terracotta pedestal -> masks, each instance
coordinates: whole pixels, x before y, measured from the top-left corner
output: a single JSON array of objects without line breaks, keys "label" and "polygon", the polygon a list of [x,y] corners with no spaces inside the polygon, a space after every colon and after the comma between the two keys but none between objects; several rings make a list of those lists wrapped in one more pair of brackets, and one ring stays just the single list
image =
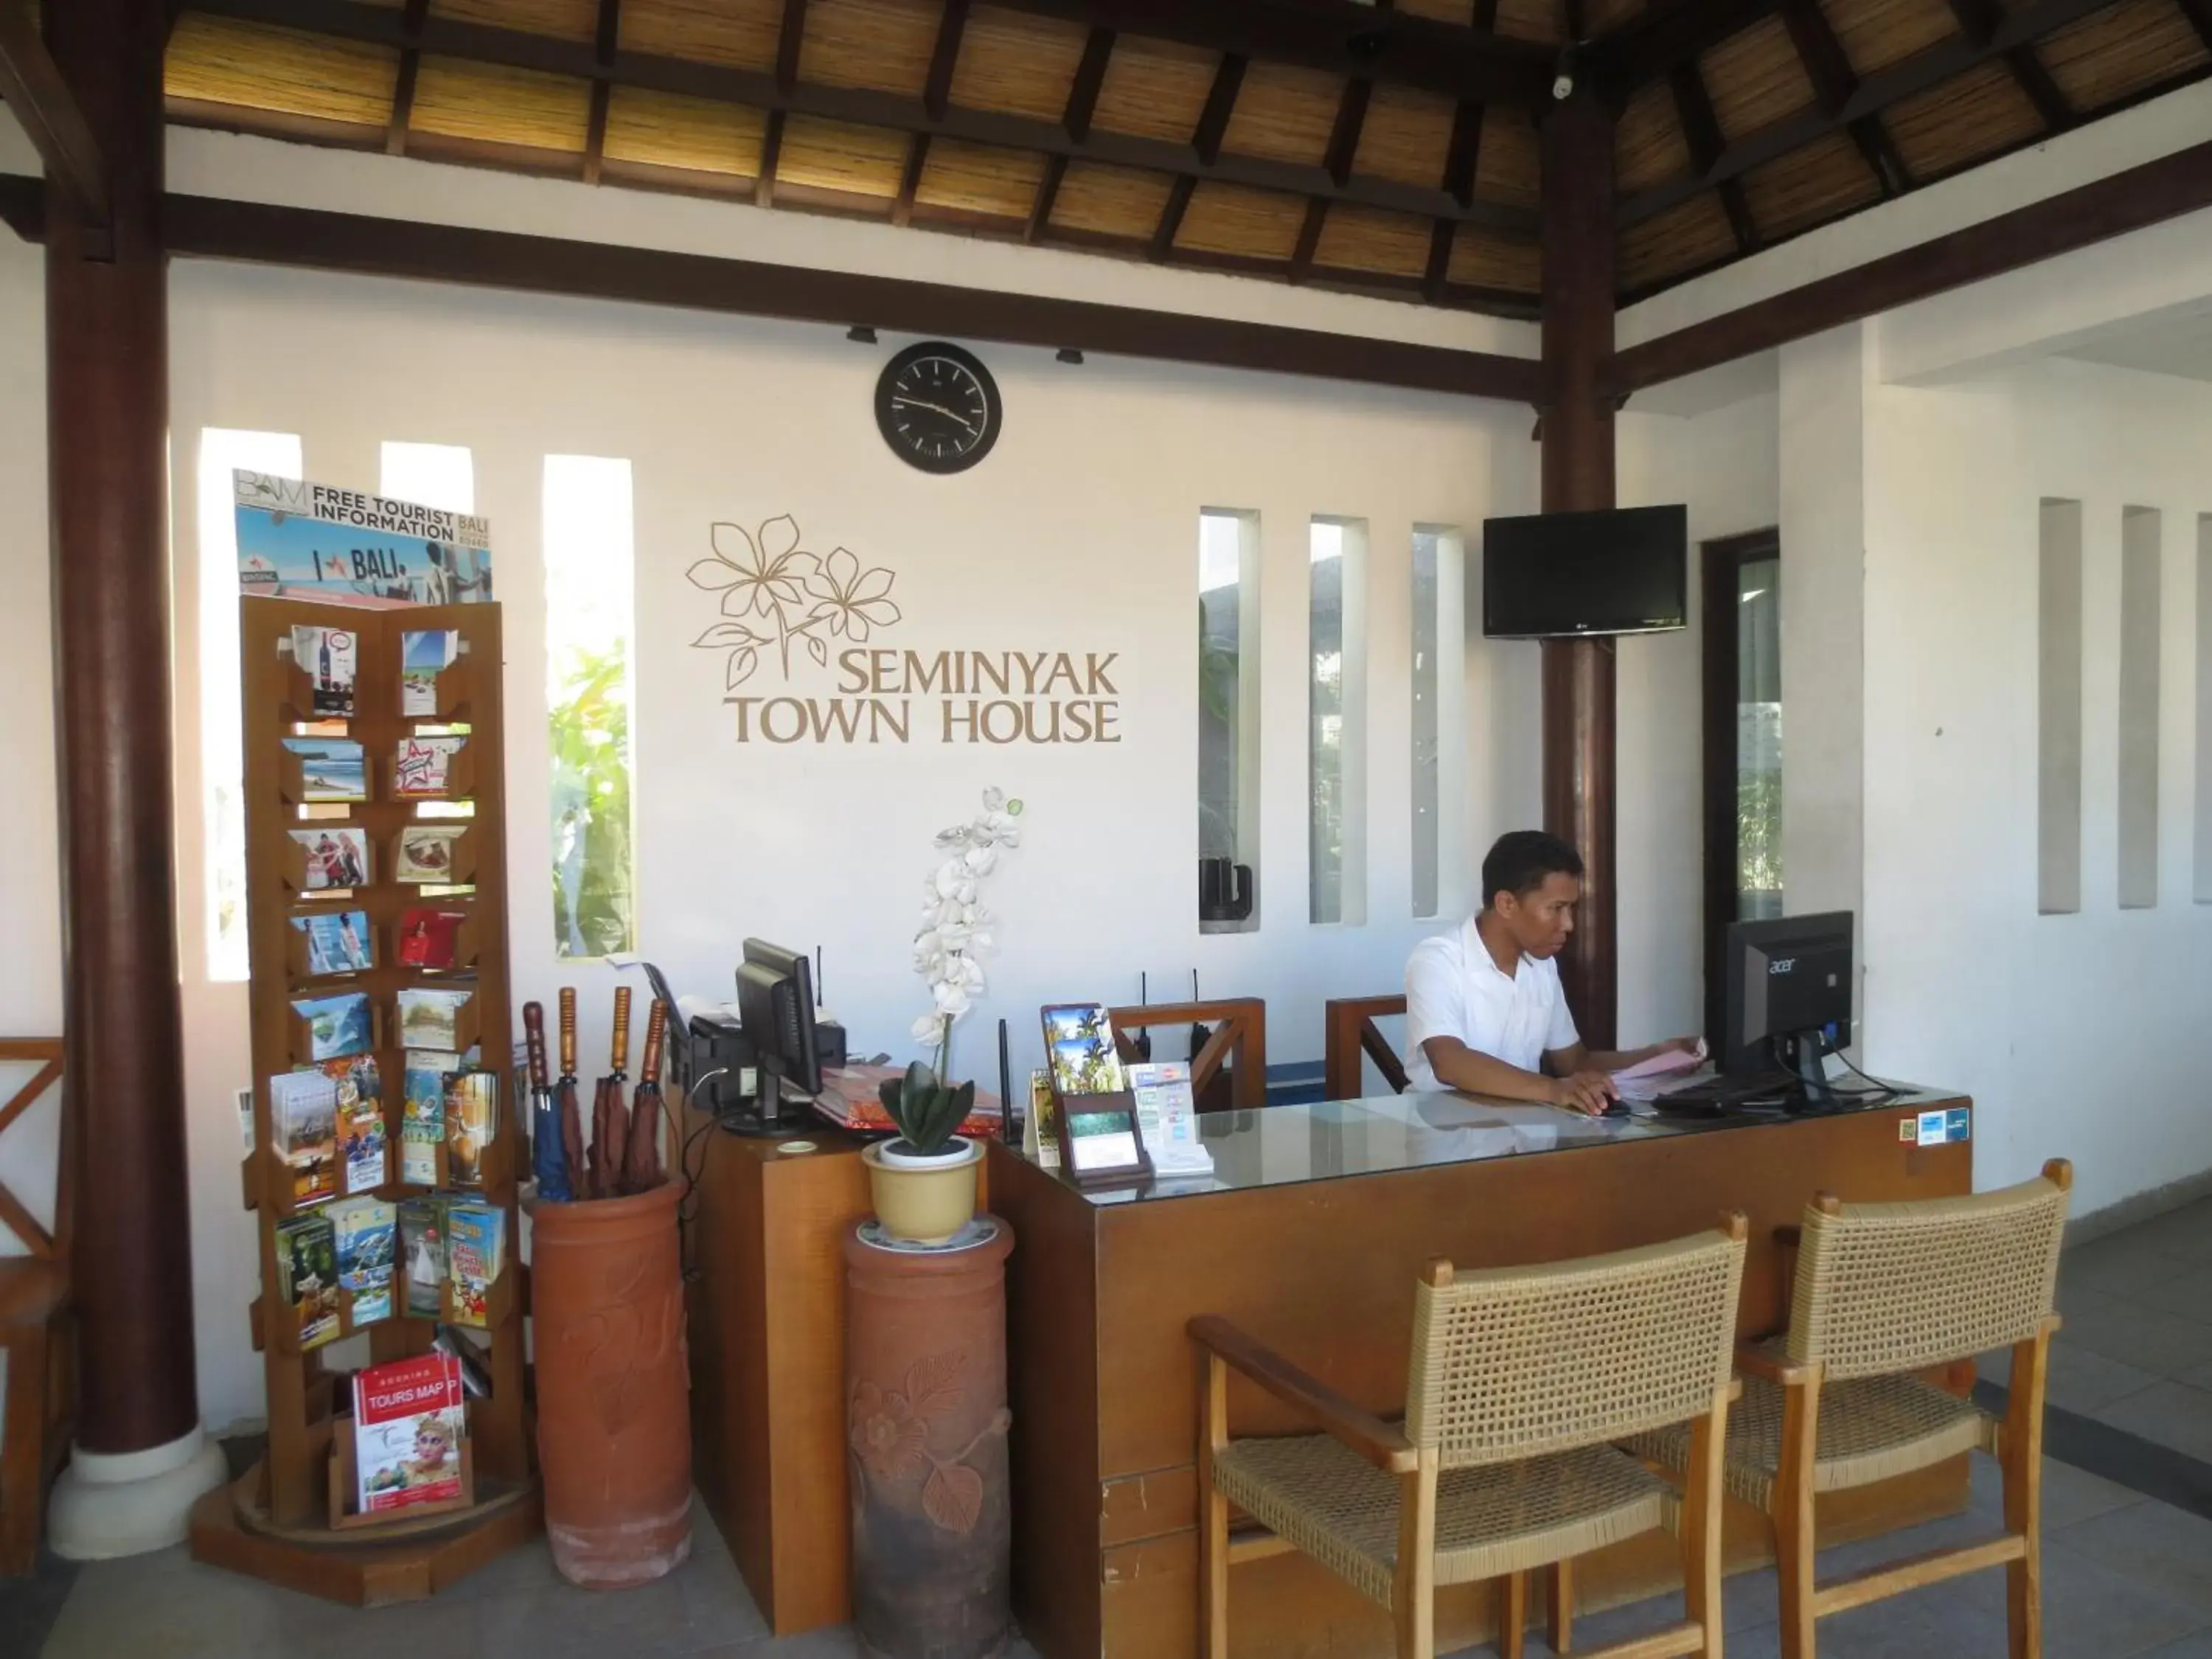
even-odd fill
[{"label": "terracotta pedestal", "polygon": [[844,1240],[848,1273],[847,1408],[852,1466],[854,1623],[867,1651],[884,1659],[988,1659],[1005,1651],[1010,1638],[1010,1539],[1004,1267],[1014,1239],[1005,1222],[978,1217],[975,1243],[936,1249],[894,1248],[871,1242],[874,1224],[863,1224]]},{"label": "terracotta pedestal", "polygon": [[538,1384],[538,1436],[547,1532],[556,1565],[568,1580],[585,1588],[619,1589],[657,1579],[686,1559],[690,1549],[690,1444],[684,1316],[676,1212],[681,1188],[673,1182],[634,1197],[536,1205],[532,1211],[532,1295]]}]

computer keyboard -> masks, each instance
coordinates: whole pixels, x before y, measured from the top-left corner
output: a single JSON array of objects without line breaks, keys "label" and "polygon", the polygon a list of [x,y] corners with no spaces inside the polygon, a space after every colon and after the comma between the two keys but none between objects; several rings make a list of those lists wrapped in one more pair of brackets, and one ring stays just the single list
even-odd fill
[{"label": "computer keyboard", "polygon": [[1751,1075],[1714,1074],[1656,1096],[1653,1103],[1660,1114],[1688,1116],[1717,1116],[1736,1112],[1786,1109],[1799,1096],[1800,1083],[1795,1076],[1779,1070]]}]

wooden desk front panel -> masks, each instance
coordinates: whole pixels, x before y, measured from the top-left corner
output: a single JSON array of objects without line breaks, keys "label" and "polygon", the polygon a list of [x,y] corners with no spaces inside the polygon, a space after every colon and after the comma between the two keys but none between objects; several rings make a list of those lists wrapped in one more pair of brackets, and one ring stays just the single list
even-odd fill
[{"label": "wooden desk front panel", "polygon": [[[1006,1158],[997,1191],[1023,1237],[1012,1279],[1017,1366],[1017,1598],[1024,1626],[1048,1659],[1099,1654],[1173,1659],[1194,1652],[1196,1386],[1185,1322],[1197,1313],[1221,1313],[1369,1408],[1402,1409],[1416,1272],[1439,1254],[1464,1267],[1518,1265],[1604,1252],[1693,1232],[1738,1207],[1753,1224],[1740,1323],[1747,1334],[1778,1323],[1783,1302],[1772,1230],[1796,1220],[1816,1190],[1868,1201],[1954,1194],[1971,1191],[1971,1150],[1964,1144],[1921,1149],[1899,1143],[1897,1110],[1882,1111],[1176,1200],[1097,1207],[1030,1167]],[[1239,1654],[1343,1656],[1389,1650],[1389,1620],[1304,1559],[1283,1558],[1237,1570],[1231,1626]],[[1964,1499],[1963,1464],[1837,1508],[1831,1523],[1859,1532],[1955,1507]],[[1231,1382],[1231,1414],[1237,1432],[1287,1432],[1308,1426],[1257,1392]],[[1657,1583],[1673,1571],[1664,1540],[1654,1538],[1589,1583]],[[1079,1423],[1083,1344],[1096,1358],[1096,1422]],[[1478,1586],[1457,1595],[1449,1625],[1485,1626],[1488,1613]],[[1748,1513],[1732,1526],[1740,1560],[1766,1547]]]}]

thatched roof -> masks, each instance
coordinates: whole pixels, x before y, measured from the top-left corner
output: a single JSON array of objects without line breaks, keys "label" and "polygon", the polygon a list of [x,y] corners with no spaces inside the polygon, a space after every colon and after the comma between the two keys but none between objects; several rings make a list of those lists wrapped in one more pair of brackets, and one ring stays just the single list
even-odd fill
[{"label": "thatched roof", "polygon": [[188,0],[169,43],[167,88],[173,120],[643,187],[683,191],[1383,294],[1516,316],[1533,313],[1539,287],[1537,119],[1569,38],[1576,67],[1617,105],[1618,289],[1627,301],[2206,74],[2212,0],[1399,0],[1395,7],[1342,0]]}]

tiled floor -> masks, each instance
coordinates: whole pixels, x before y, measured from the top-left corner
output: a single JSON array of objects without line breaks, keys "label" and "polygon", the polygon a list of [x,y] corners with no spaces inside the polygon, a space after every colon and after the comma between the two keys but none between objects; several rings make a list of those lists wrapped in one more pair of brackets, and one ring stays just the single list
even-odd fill
[{"label": "tiled floor", "polygon": [[[191,1563],[181,1551],[73,1570],[49,1562],[35,1581],[0,1581],[0,1659],[856,1659],[860,1649],[846,1630],[777,1642],[769,1636],[703,1510],[699,1511],[693,1559],[667,1581],[614,1595],[579,1592],[559,1580],[541,1543],[515,1553],[430,1603],[367,1612],[346,1610]],[[2107,1472],[2151,1485],[2146,1468],[2211,1495],[2212,1380],[2212,1200],[2069,1252],[2061,1273],[2061,1306],[2067,1322],[2053,1357],[2051,1407],[2112,1429],[2087,1438],[2118,1450]],[[2212,1659],[2212,1504],[2179,1509],[2116,1481],[2053,1460],[2046,1464],[2045,1601],[2049,1659]],[[1987,1572],[1822,1620],[1819,1650],[1831,1659],[1996,1659],[2006,1651],[2002,1573]],[[1823,1578],[1989,1532],[1998,1522],[1995,1468],[1978,1457],[1970,1513],[1823,1556]],[[1733,1659],[1764,1659],[1778,1652],[1773,1577],[1759,1571],[1728,1583],[1728,1650]],[[1677,1595],[1579,1620],[1577,1646],[1583,1649],[1680,1617]],[[2002,1360],[1984,1372],[2004,1381]]]}]

